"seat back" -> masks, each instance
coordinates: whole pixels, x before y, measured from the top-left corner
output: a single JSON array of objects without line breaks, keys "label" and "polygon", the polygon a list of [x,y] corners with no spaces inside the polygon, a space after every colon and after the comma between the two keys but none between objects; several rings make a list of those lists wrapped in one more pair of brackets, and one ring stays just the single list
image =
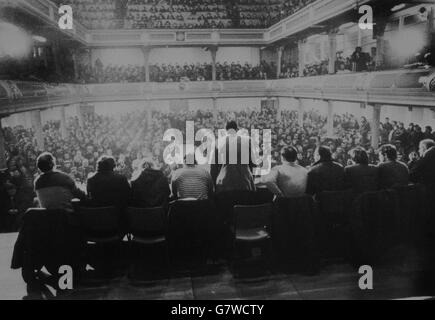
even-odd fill
[{"label": "seat back", "polygon": [[251,229],[262,228],[266,231],[270,232],[272,212],[273,207],[271,203],[267,204],[250,206],[242,206],[238,205],[234,206],[235,224],[236,230],[247,230]]},{"label": "seat back", "polygon": [[[30,209],[24,214],[23,224],[14,251],[12,264],[17,267],[25,261],[28,267],[30,266],[35,269],[45,266],[49,272],[53,272],[57,275],[59,266],[63,265],[78,266],[81,249],[80,233],[74,218],[70,213],[60,210]],[[26,256],[23,262],[24,255]]]},{"label": "seat back", "polygon": [[234,223],[234,217],[233,210],[234,206],[249,206],[260,205],[268,203],[272,203],[273,199],[273,194],[267,190],[249,191],[244,190],[242,191],[227,191],[216,194],[215,199],[216,204],[219,211],[219,215],[225,222]]},{"label": "seat back", "polygon": [[143,237],[150,236],[159,236],[165,234],[165,217],[166,213],[164,208],[160,207],[154,208],[127,208],[128,232],[135,236],[139,236]]},{"label": "seat back", "polygon": [[351,207],[353,195],[351,191],[325,191],[318,194],[316,198],[319,204],[319,212],[321,220],[329,226],[336,225],[343,225],[347,224],[349,215],[348,214]]},{"label": "seat back", "polygon": [[351,211],[350,224],[353,241],[356,247],[355,250],[359,252],[362,258],[371,259],[377,259],[383,253],[394,246],[399,238],[399,213],[400,215],[398,194],[393,190],[384,190],[376,192],[369,192],[358,196],[355,200]]},{"label": "seat back", "polygon": [[316,241],[315,226],[315,206],[312,196],[305,195],[305,196],[294,198],[277,198],[274,203],[273,221],[272,230],[274,242],[279,259],[284,261],[291,260],[299,260],[303,258],[308,258],[308,255],[313,253]]},{"label": "seat back", "polygon": [[415,240],[424,234],[423,230],[425,226],[428,207],[427,202],[426,190],[423,185],[411,185],[407,186],[397,186],[392,189],[398,194],[399,208],[398,225],[401,241],[407,242]]},{"label": "seat back", "polygon": [[85,234],[100,235],[104,235],[104,236],[116,234],[120,229],[120,214],[118,209],[114,207],[79,207],[78,212],[80,223],[82,229]]},{"label": "seat back", "polygon": [[190,242],[199,243],[207,235],[207,231],[211,222],[211,218],[213,210],[211,202],[208,200],[177,200],[170,204],[168,216],[168,237],[173,244],[177,243],[178,241],[185,242],[186,246]]}]

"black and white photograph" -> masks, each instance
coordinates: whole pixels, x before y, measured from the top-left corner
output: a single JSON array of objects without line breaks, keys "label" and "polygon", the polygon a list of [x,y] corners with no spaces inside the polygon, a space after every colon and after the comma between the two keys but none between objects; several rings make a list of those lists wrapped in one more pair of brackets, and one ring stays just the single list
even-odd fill
[{"label": "black and white photograph", "polygon": [[274,313],[273,300],[435,300],[435,0],[0,0],[0,300],[142,300],[155,306],[154,314],[165,319],[263,318]]}]

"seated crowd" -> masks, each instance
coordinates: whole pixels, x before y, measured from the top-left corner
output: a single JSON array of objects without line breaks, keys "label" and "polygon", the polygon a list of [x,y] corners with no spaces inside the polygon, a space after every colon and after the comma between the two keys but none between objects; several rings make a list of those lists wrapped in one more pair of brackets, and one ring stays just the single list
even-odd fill
[{"label": "seated crowd", "polygon": [[[167,165],[163,160],[163,151],[167,144],[162,141],[163,133],[170,128],[176,128],[185,133],[186,120],[194,120],[196,128],[225,128],[226,122],[236,119],[240,128],[272,129],[272,174],[255,181],[264,183],[274,194],[289,196],[306,192],[313,195],[322,190],[327,190],[335,184],[359,191],[387,187],[399,182],[408,182],[408,166],[411,171],[411,182],[421,182],[432,177],[421,173],[421,161],[431,164],[431,160],[424,160],[432,146],[430,141],[435,138],[431,128],[427,127],[424,132],[418,125],[411,124],[407,129],[403,124],[386,119],[381,125],[380,144],[385,145],[378,151],[370,147],[370,125],[365,118],[358,120],[351,114],[334,115],[335,138],[326,138],[326,119],[317,112],[312,111],[305,113],[303,127],[298,126],[297,111],[283,111],[279,121],[273,108],[264,108],[260,111],[246,111],[231,113],[220,112],[216,120],[212,112],[174,112],[168,113],[154,112],[151,127],[147,127],[146,112],[138,111],[120,116],[107,116],[89,115],[81,125],[77,118],[69,118],[66,138],[61,136],[59,122],[49,122],[44,126],[45,150],[37,150],[32,131],[21,128],[5,128],[8,145],[8,169],[1,177],[1,193],[7,205],[2,206],[2,229],[16,229],[21,214],[34,205],[33,200],[35,196],[33,182],[37,174],[37,156],[44,151],[50,153],[50,161],[57,159],[57,168],[68,176],[66,185],[75,193],[80,194],[78,190],[87,191],[89,197],[100,203],[101,195],[116,194],[107,198],[112,201],[119,196],[125,197],[122,203],[131,203],[142,206],[154,206],[169,200],[170,185],[174,196],[199,198],[208,197],[219,184],[219,170],[212,168],[205,170],[194,165],[182,168]],[[105,182],[105,172],[118,176],[116,186]],[[250,189],[255,188],[250,177],[246,184]],[[285,184],[298,183],[296,191]],[[324,178],[324,173],[335,175],[332,179]],[[155,185],[153,189],[146,189],[146,185]],[[98,173],[90,178],[96,167]],[[36,185],[41,186],[43,179]]]},{"label": "seated crowd", "polygon": [[[98,58],[93,68],[87,65],[80,66],[79,71],[80,82],[87,83],[131,82],[145,82],[145,68],[143,67],[130,65],[126,66],[114,66],[112,65],[104,66]],[[212,81],[212,65],[209,63],[183,64],[162,64],[153,64],[149,66],[150,74],[150,81],[155,82],[205,81]],[[262,61],[259,65],[244,64],[232,62],[217,63],[216,68],[216,78],[221,81],[230,80],[254,80],[269,79],[274,77],[275,66]]]},{"label": "seated crowd", "polygon": [[293,0],[289,1],[277,0],[239,0],[235,1],[223,0],[216,1],[206,0],[173,0],[169,1],[143,0],[102,1],[98,0],[70,0],[68,1],[55,1],[59,4],[71,4],[78,19],[84,26],[90,29],[170,29],[249,28],[267,28],[285,18],[297,12],[314,0]]}]

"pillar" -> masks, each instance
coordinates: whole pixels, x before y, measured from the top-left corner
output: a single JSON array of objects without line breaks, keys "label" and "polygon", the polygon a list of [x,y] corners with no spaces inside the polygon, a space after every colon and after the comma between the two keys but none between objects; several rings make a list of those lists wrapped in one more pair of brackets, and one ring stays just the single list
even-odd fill
[{"label": "pillar", "polygon": [[60,51],[59,42],[56,40],[54,40],[52,44],[53,58],[54,59],[55,71],[58,76],[60,76],[62,75],[62,71],[61,60],[62,54],[61,56]]},{"label": "pillar", "polygon": [[212,81],[216,81],[217,79],[216,61],[218,47],[216,46],[211,46],[210,45],[209,50],[211,54],[212,62]]},{"label": "pillar", "polygon": [[327,107],[327,137],[332,138],[334,137],[334,119],[333,106],[333,102],[332,100],[328,100],[326,101]]},{"label": "pillar", "polygon": [[36,141],[37,149],[38,147],[39,151],[44,151],[45,148],[44,143],[43,131],[42,127],[41,112],[40,110],[33,110],[35,111],[31,111],[32,124],[32,128],[34,133],[34,137]]},{"label": "pillar", "polygon": [[275,108],[276,106],[277,113],[276,117],[277,121],[281,121],[282,119],[282,109],[281,102],[279,97],[276,97],[275,104]]},{"label": "pillar", "polygon": [[152,115],[153,109],[152,111],[151,103],[150,101],[146,101],[146,106],[145,104],[146,109],[146,113],[147,129],[149,133],[152,129],[153,131],[153,120]]},{"label": "pillar", "polygon": [[328,37],[329,48],[328,55],[329,59],[328,70],[329,74],[335,74],[336,70],[335,65],[337,49],[337,32],[334,30],[328,34]]},{"label": "pillar", "polygon": [[304,53],[305,47],[304,42],[303,40],[299,40],[298,43],[298,65],[299,77],[303,77],[304,75],[305,63],[304,58],[305,60],[304,54],[305,56],[305,51]]},{"label": "pillar", "polygon": [[78,104],[76,107],[76,111],[78,119],[79,125],[82,129],[84,126],[84,116],[83,109],[81,104]]},{"label": "pillar", "polygon": [[0,170],[6,169],[7,168],[6,157],[6,153],[5,155],[6,149],[6,144],[3,130],[1,121],[1,117],[0,119]]},{"label": "pillar", "polygon": [[213,115],[213,119],[215,124],[216,125],[218,121],[218,117],[219,113],[217,103],[217,99],[218,98],[214,97],[212,99],[212,106],[213,110],[212,111]]},{"label": "pillar", "polygon": [[298,125],[301,127],[303,127],[304,121],[304,109],[303,102],[301,98],[299,98],[297,99],[298,107]]},{"label": "pillar", "polygon": [[61,135],[62,139],[66,139],[67,137],[67,131],[66,114],[66,107],[64,106],[62,107],[60,107],[60,127]]},{"label": "pillar", "polygon": [[149,58],[151,49],[148,47],[142,47],[142,51],[144,56],[144,60],[145,76],[145,82],[150,82],[150,77],[149,62]]},{"label": "pillar", "polygon": [[380,133],[380,121],[381,109],[381,105],[377,104],[373,105],[372,104],[373,112],[371,126],[371,145],[375,150],[379,147]]},{"label": "pillar", "polygon": [[74,75],[74,80],[78,80],[79,79],[78,64],[78,58],[77,56],[78,54],[76,50],[75,49],[72,53],[72,59]]},{"label": "pillar", "polygon": [[279,79],[281,74],[282,64],[282,56],[284,48],[280,46],[280,47],[277,48],[277,74],[276,78]]}]

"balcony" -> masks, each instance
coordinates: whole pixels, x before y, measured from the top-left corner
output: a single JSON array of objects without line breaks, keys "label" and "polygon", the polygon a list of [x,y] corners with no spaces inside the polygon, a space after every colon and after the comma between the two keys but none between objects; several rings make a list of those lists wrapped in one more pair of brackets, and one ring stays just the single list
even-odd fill
[{"label": "balcony", "polygon": [[0,81],[0,117],[4,117],[14,113],[38,109],[43,109],[70,104],[115,101],[147,101],[181,99],[265,97],[282,97],[341,101],[348,102],[420,107],[435,107],[435,69],[428,70],[400,70],[366,73],[356,73],[276,80],[225,81],[166,83],[118,83],[77,85],[73,84],[63,84],[53,85],[40,83],[5,81]]}]

